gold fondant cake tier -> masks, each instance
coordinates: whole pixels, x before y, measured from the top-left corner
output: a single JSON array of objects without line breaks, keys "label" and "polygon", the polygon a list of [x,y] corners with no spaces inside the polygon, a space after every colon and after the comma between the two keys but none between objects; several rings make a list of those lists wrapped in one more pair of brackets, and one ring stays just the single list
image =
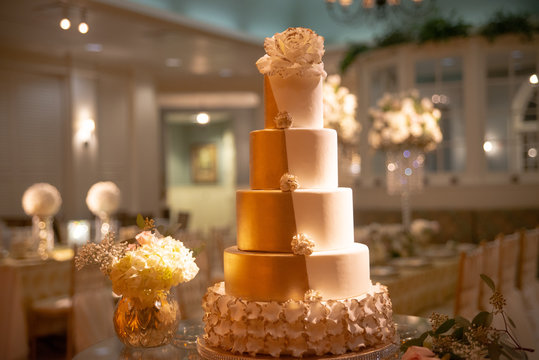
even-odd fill
[{"label": "gold fondant cake tier", "polygon": [[307,189],[326,188],[336,188],[338,184],[338,176],[337,133],[332,129],[266,129],[250,132],[250,183],[251,189],[279,189],[281,176],[286,173],[296,176],[301,188]]},{"label": "gold fondant cake tier", "polygon": [[368,248],[363,244],[355,243],[346,249],[316,252],[308,256],[279,253],[247,252],[239,250],[235,246],[226,249],[224,255],[224,271],[226,294],[249,300],[258,301],[272,301],[303,300],[307,290],[313,289],[319,293],[323,299],[341,299],[360,295],[368,291],[371,285],[369,270],[369,257]]},{"label": "gold fondant cake tier", "polygon": [[241,190],[236,192],[237,216],[237,242],[238,248],[245,251],[292,252],[291,243],[293,236],[304,233],[314,244],[314,251],[320,251],[347,248],[354,243],[352,192],[350,188],[337,188],[333,190],[297,190],[293,192],[283,192],[279,190]]}]

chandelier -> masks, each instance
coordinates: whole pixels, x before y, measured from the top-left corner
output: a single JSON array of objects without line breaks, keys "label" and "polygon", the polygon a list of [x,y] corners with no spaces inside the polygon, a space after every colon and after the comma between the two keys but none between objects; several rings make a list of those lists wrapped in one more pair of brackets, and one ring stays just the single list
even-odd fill
[{"label": "chandelier", "polygon": [[345,0],[325,0],[329,15],[335,20],[340,22],[349,23],[356,22],[359,17],[366,16],[373,16],[377,19],[385,19],[391,16],[397,16],[401,14],[411,16],[424,16],[434,8],[434,0]]}]

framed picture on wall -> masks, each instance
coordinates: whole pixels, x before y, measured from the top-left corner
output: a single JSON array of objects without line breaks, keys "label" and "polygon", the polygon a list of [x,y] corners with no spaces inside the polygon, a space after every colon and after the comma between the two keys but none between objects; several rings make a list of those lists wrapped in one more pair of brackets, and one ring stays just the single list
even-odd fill
[{"label": "framed picture on wall", "polygon": [[215,143],[210,143],[208,144],[193,144],[191,147],[191,176],[194,183],[217,183],[217,148]]}]

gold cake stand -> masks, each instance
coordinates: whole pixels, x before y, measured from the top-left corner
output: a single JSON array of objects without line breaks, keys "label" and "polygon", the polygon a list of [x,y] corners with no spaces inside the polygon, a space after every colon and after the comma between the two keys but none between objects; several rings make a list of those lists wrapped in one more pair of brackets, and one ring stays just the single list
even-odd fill
[{"label": "gold cake stand", "polygon": [[[319,360],[323,359],[334,360],[382,360],[397,359],[399,354],[399,344],[392,343],[385,346],[369,349],[359,352],[350,352],[340,355],[318,356],[306,356],[302,359],[309,360]],[[226,351],[209,346],[201,335],[197,340],[197,349],[199,354],[203,359],[210,360],[263,360],[261,359],[273,360],[277,359],[284,360],[298,359],[299,358],[288,356],[280,356],[278,359],[269,355],[260,355],[254,356],[234,354]]]}]

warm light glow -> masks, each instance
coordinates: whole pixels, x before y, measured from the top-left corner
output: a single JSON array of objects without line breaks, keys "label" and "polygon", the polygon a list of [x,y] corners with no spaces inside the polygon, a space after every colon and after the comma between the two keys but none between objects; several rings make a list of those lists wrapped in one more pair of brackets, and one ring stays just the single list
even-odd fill
[{"label": "warm light glow", "polygon": [[85,34],[89,31],[89,27],[87,23],[83,21],[79,24],[78,29],[80,33]]},{"label": "warm light glow", "polygon": [[395,171],[396,167],[397,166],[393,163],[389,163],[387,166],[387,169],[391,172]]},{"label": "warm light glow", "polygon": [[493,150],[493,144],[489,141],[485,141],[483,145],[483,147],[484,151],[488,153],[489,152]]},{"label": "warm light glow", "polygon": [[201,124],[205,124],[209,123],[210,119],[210,116],[206,113],[202,112],[198,114],[197,113],[196,119],[197,123]]},{"label": "warm light glow", "polygon": [[535,148],[530,148],[527,153],[530,158],[534,158],[537,157],[537,149]]},{"label": "warm light glow", "polygon": [[86,145],[88,145],[89,141],[90,141],[95,130],[95,124],[94,120],[90,118],[85,118],[87,119],[82,120],[80,124],[79,129],[77,134],[80,141]]},{"label": "warm light glow", "polygon": [[71,23],[69,19],[65,17],[63,18],[62,18],[59,24],[60,28],[64,30],[68,30],[71,26]]},{"label": "warm light glow", "polygon": [[529,79],[529,82],[534,85],[538,84],[539,80],[537,74],[532,74]]}]

